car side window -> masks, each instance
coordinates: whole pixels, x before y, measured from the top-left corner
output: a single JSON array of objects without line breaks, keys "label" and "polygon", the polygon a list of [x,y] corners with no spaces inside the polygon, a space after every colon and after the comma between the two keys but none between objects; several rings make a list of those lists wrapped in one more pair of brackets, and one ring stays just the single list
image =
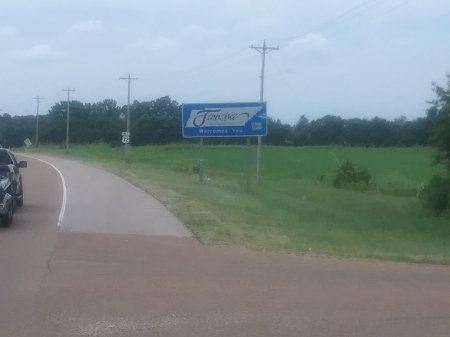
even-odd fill
[{"label": "car side window", "polygon": [[18,164],[18,163],[15,157],[11,152],[10,155],[13,162],[13,164],[17,166]]}]

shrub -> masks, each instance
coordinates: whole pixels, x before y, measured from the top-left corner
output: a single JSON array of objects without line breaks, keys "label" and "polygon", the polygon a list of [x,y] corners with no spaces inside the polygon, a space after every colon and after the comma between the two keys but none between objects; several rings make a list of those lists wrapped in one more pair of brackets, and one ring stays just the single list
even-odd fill
[{"label": "shrub", "polygon": [[201,168],[199,164],[193,164],[188,166],[187,170],[189,174],[200,174]]},{"label": "shrub", "polygon": [[442,215],[445,211],[449,209],[450,193],[450,178],[443,178],[438,176],[434,176],[424,188],[420,192],[419,198],[424,207],[430,211],[433,215],[438,216]]},{"label": "shrub", "polygon": [[372,175],[365,169],[359,167],[347,160],[344,164],[340,166],[338,171],[333,179],[333,186],[336,188],[357,188],[364,189],[371,185]]}]

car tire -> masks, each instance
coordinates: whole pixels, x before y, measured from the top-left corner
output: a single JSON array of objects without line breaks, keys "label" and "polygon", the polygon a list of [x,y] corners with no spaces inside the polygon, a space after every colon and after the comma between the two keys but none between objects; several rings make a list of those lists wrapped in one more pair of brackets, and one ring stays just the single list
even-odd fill
[{"label": "car tire", "polygon": [[22,185],[19,193],[19,194],[16,199],[16,206],[20,207],[23,206],[23,196],[24,198],[23,191],[23,187]]},{"label": "car tire", "polygon": [[8,213],[0,216],[1,218],[1,223],[2,227],[7,228],[11,226],[13,222],[13,211],[11,208]]}]

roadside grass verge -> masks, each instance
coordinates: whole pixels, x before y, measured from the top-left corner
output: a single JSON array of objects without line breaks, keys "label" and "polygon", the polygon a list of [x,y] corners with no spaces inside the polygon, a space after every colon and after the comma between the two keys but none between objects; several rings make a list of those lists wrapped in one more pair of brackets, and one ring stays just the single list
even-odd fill
[{"label": "roadside grass verge", "polygon": [[[41,147],[32,151],[86,161],[123,177],[157,197],[184,222],[202,243],[241,245],[256,249],[280,251],[298,254],[321,255],[442,264],[450,264],[450,219],[432,217],[421,208],[416,197],[418,187],[441,168],[431,166],[433,150],[426,148],[399,148],[389,149],[330,147],[263,147],[262,181],[253,185],[251,193],[245,193],[245,148],[238,146],[205,146],[205,164],[208,179],[201,185],[193,167],[198,164],[199,148],[194,145],[179,144],[163,146],[150,146],[131,148],[130,165],[123,162],[123,147],[113,148],[103,144],[73,146],[69,155],[57,147]],[[376,179],[376,188],[366,191],[332,189],[330,181],[338,166],[336,160],[342,162],[347,159],[369,170]]]}]

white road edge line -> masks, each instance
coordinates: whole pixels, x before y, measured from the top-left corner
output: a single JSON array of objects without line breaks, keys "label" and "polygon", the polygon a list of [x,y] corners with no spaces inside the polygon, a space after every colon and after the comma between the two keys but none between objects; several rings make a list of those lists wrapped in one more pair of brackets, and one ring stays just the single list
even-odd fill
[{"label": "white road edge line", "polygon": [[63,222],[64,218],[66,205],[67,199],[67,192],[66,183],[63,175],[59,169],[57,167],[50,163],[46,161],[36,157],[21,153],[20,154],[20,155],[35,159],[36,160],[40,161],[54,168],[59,174],[62,181],[63,187],[63,199],[61,208],[58,220],[58,227],[60,227]]}]

